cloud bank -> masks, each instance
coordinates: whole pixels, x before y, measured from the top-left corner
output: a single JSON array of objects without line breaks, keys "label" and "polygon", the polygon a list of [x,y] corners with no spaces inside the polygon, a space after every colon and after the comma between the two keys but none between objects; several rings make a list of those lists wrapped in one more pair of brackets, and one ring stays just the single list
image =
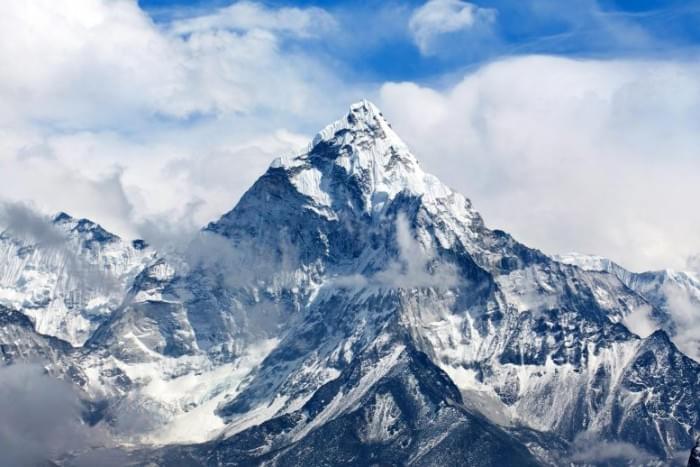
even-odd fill
[{"label": "cloud bank", "polygon": [[[551,253],[577,251],[607,256],[632,269],[685,268],[686,258],[700,252],[696,232],[700,226],[693,200],[698,199],[700,96],[698,57],[655,59],[572,59],[548,56],[491,57],[491,63],[437,77],[433,83],[362,81],[319,45],[329,43],[344,50],[356,43],[363,56],[390,40],[382,31],[367,31],[368,40],[353,39],[348,11],[305,7],[278,7],[243,1],[204,14],[179,16],[156,24],[133,0],[40,0],[33,2],[9,0],[1,5],[0,30],[7,39],[0,48],[0,61],[15,64],[0,76],[0,175],[0,200],[33,202],[48,213],[62,210],[93,219],[122,236],[178,237],[181,229],[178,219],[198,227],[226,212],[275,157],[302,147],[315,131],[344,113],[350,103],[362,97],[374,98],[429,171],[471,198],[490,225],[508,230],[520,240]],[[385,6],[381,14],[400,20],[389,32],[413,41],[428,58],[447,50],[468,54],[490,41],[498,41],[504,14],[456,0],[433,0],[415,8]],[[536,18],[555,16],[571,27],[578,16],[551,3],[522,6]],[[641,35],[617,25],[622,19],[593,11],[595,17],[631,39]]]},{"label": "cloud bank", "polygon": [[427,169],[472,199],[489,225],[507,230],[526,243],[552,253],[575,251],[604,255],[633,270],[683,268],[687,257],[699,251],[700,216],[694,214],[700,194],[698,149],[700,145],[700,83],[695,79],[700,69],[697,61],[581,60],[540,56],[504,59],[476,70],[448,88],[436,88],[409,82],[384,84],[381,91],[381,108]]}]

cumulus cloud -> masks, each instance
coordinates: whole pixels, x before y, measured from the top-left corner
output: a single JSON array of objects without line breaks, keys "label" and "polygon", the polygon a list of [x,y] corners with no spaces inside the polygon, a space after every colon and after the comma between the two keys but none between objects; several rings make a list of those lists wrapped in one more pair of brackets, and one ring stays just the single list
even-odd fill
[{"label": "cumulus cloud", "polygon": [[[31,3],[13,0],[3,2],[0,28],[9,40],[0,45],[0,61],[15,64],[0,76],[0,173],[4,174],[0,199],[32,200],[45,211],[63,211],[97,220],[109,230],[130,238],[179,228],[175,225],[157,229],[148,218],[166,222],[186,218],[201,226],[228,210],[263,171],[272,158],[300,147],[313,132],[344,112],[350,102],[377,92],[375,84],[350,83],[334,61],[299,45],[337,37],[338,20],[320,8],[279,8],[241,1],[207,14],[155,23],[133,0],[39,0]],[[410,83],[388,83],[379,89],[381,108],[430,171],[475,200],[489,224],[511,231],[521,240],[552,253],[575,250],[606,255],[633,269],[682,268],[685,257],[700,250],[690,233],[700,227],[691,202],[697,198],[698,97],[697,64],[683,61],[569,60],[549,56],[499,60],[469,73],[458,83],[443,89]],[[457,0],[432,1],[413,11],[401,6],[400,18],[428,54],[461,48],[440,46],[457,38],[485,41],[497,13]],[[345,42],[353,35],[340,33]]]},{"label": "cumulus cloud", "polygon": [[634,270],[683,268],[687,256],[700,250],[700,241],[694,233],[700,229],[700,216],[693,215],[700,188],[696,180],[700,170],[697,149],[700,145],[700,134],[695,123],[700,120],[700,84],[694,78],[700,70],[700,65],[691,61],[578,60],[541,56],[502,59],[468,74],[455,85],[442,89],[407,82],[385,84],[381,90],[381,107],[399,134],[403,136],[426,168],[459,191],[471,197],[489,225],[507,230],[520,240],[551,253],[578,251],[605,255]]},{"label": "cumulus cloud", "polygon": [[96,219],[111,230],[126,236],[138,236],[143,219],[157,213],[174,213],[177,218],[185,214],[186,207],[199,202],[195,217],[201,225],[230,209],[242,192],[259,176],[273,157],[300,147],[306,142],[294,130],[308,134],[325,124],[329,115],[339,115],[351,100],[352,86],[343,85],[324,61],[303,52],[300,42],[317,40],[334,30],[334,17],[320,8],[273,8],[250,2],[239,2],[210,14],[155,24],[134,0],[70,0],[27,2],[12,0],[3,3],[0,27],[8,40],[0,48],[0,61],[14,64],[0,78],[0,173],[9,174],[0,185],[0,199],[33,200],[44,209]]},{"label": "cumulus cloud", "polygon": [[34,365],[19,364],[0,368],[0,448],[3,465],[40,465],[72,451],[85,449],[93,445],[104,445],[107,440],[103,433],[84,424],[81,419],[82,405],[80,399],[69,384],[47,375],[41,367]]},{"label": "cumulus cloud", "polygon": [[317,8],[272,10],[253,3],[237,3],[212,15],[176,21],[166,28],[157,27],[133,0],[41,0],[28,4],[20,0],[4,2],[0,23],[4,36],[13,38],[12,44],[0,48],[0,59],[5,63],[14,63],[1,78],[0,93],[5,104],[0,112],[0,121],[16,122],[18,118],[24,117],[72,128],[102,128],[117,124],[123,127],[137,128],[155,116],[181,118],[197,115],[230,112],[248,112],[261,107],[298,110],[315,95],[316,85],[333,78],[320,62],[316,62],[305,55],[282,49],[282,31],[297,36],[321,34],[334,22],[329,14]]},{"label": "cumulus cloud", "polygon": [[417,8],[412,15],[408,25],[414,41],[422,54],[435,54],[440,46],[439,38],[447,34],[465,30],[482,32],[489,31],[491,25],[496,21],[496,9],[482,8],[470,3],[459,0],[430,0],[423,5]]}]

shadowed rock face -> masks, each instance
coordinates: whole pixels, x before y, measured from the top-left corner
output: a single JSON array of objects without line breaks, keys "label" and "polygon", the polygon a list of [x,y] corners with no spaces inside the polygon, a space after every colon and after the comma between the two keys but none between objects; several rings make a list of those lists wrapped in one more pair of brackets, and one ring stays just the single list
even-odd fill
[{"label": "shadowed rock face", "polygon": [[[130,281],[116,309],[102,321],[80,350],[58,352],[57,360],[86,370],[80,383],[88,398],[99,399],[103,424],[118,433],[120,410],[141,407],[156,424],[141,439],[164,447],[134,449],[123,463],[165,465],[563,465],[571,458],[570,450],[583,435],[609,445],[632,445],[662,463],[693,444],[691,433],[700,427],[700,365],[679,352],[663,330],[642,339],[621,324],[626,317],[650,303],[613,275],[561,263],[523,245],[504,232],[489,229],[468,200],[425,172],[375,106],[365,101],[354,105],[346,117],[322,130],[305,152],[275,161],[232,210],[206,227],[183,259],[151,257]],[[96,241],[114,242],[110,235],[84,224],[78,231]],[[126,244],[140,255],[148,248]],[[588,461],[609,466],[610,458]]]},{"label": "shadowed rock face", "polygon": [[688,462],[688,467],[700,467],[700,436],[696,441],[695,445],[690,454]]}]

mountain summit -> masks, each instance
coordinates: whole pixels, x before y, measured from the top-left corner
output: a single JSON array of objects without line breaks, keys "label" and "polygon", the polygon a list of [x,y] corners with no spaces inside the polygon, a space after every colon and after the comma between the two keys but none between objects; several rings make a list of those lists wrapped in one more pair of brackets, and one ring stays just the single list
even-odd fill
[{"label": "mountain summit", "polygon": [[[128,453],[134,464],[185,465],[564,465],[638,465],[645,462],[664,462],[693,445],[693,431],[700,429],[700,365],[679,351],[663,330],[641,339],[624,325],[626,317],[655,306],[612,274],[561,263],[497,230],[489,229],[467,199],[427,174],[374,105],[365,101],[353,105],[346,116],[322,130],[302,153],[275,160],[233,209],[206,227],[183,258],[153,256],[131,279],[118,307],[102,320],[82,348],[66,351],[53,336],[32,335],[31,321],[17,319],[17,310],[32,319],[36,313],[15,302],[7,320],[15,324],[1,335],[7,343],[20,337],[27,344],[13,354],[45,355],[53,373],[74,382],[93,409],[90,422],[110,431],[121,442],[141,446]],[[133,424],[134,411],[149,423]]]},{"label": "mountain summit", "polygon": [[400,193],[434,199],[451,195],[451,191],[434,176],[424,173],[415,157],[394,131],[374,104],[366,101],[353,104],[347,116],[329,125],[316,135],[307,149],[300,154],[275,159],[266,175],[283,174],[297,195],[304,196],[316,211],[330,218],[340,209],[351,208],[358,213],[373,215],[381,212],[384,207]]},{"label": "mountain summit", "polygon": [[[331,180],[351,185],[358,195],[361,209],[366,212],[377,211],[388,201],[404,190],[416,195],[441,196],[448,191],[435,177],[424,174],[417,161],[374,104],[364,101],[353,105],[346,117],[328,126],[316,135],[308,151],[301,155],[291,158],[281,158],[274,161],[271,167],[296,172],[291,179],[300,192],[309,196],[322,205],[330,205],[327,190]],[[323,175],[329,180],[321,187]]]}]

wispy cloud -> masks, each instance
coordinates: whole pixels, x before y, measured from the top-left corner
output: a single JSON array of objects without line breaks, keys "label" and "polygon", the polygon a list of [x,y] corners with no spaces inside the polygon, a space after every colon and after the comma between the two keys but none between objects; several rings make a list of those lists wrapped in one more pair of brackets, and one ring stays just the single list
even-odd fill
[{"label": "wispy cloud", "polygon": [[275,9],[264,6],[263,4],[245,1],[241,1],[219,9],[215,13],[177,20],[172,22],[168,27],[169,31],[179,34],[190,34],[198,32],[206,32],[214,30],[230,30],[242,32],[254,29],[288,33],[302,37],[319,37],[333,31],[337,25],[333,16],[324,9],[315,7],[304,8],[284,7]]},{"label": "wispy cloud", "polygon": [[668,307],[674,326],[674,331],[673,340],[683,352],[700,362],[700,297],[698,294],[699,290],[692,291],[681,285],[670,283],[663,284],[663,292],[666,297]]},{"label": "wispy cloud", "polygon": [[11,241],[18,241],[21,245],[36,248],[45,254],[58,256],[60,267],[55,271],[75,285],[75,289],[84,292],[97,290],[102,293],[107,294],[120,290],[121,286],[116,278],[105,271],[103,265],[93,263],[81,250],[80,239],[76,237],[71,238],[69,231],[60,228],[51,221],[50,217],[38,212],[33,206],[23,203],[0,202],[0,232],[9,237]]},{"label": "wispy cloud", "polygon": [[641,337],[644,338],[653,333],[660,326],[651,318],[652,307],[648,305],[642,305],[624,318],[623,323],[629,330]]},{"label": "wispy cloud", "polygon": [[0,229],[5,235],[9,235],[18,240],[27,240],[32,244],[45,248],[63,247],[68,240],[66,234],[58,229],[51,223],[47,217],[40,214],[27,204],[19,203],[0,202]]},{"label": "wispy cloud", "polygon": [[621,442],[608,442],[600,439],[591,433],[583,433],[575,438],[572,448],[571,462],[579,463],[606,464],[616,462],[622,462],[628,465],[641,465],[655,459],[649,453],[640,447],[629,443]]},{"label": "wispy cloud", "polygon": [[331,284],[332,286],[351,289],[367,287],[394,288],[408,289],[417,288],[433,288],[446,289],[456,286],[459,282],[459,275],[456,268],[449,264],[441,262],[435,262],[436,256],[430,245],[423,245],[416,240],[407,218],[402,213],[397,216],[395,223],[395,239],[398,250],[398,257],[388,263],[385,268],[369,276],[356,274],[334,278]]},{"label": "wispy cloud", "polygon": [[691,254],[686,260],[686,269],[697,275],[695,276],[700,279],[700,254]]}]

